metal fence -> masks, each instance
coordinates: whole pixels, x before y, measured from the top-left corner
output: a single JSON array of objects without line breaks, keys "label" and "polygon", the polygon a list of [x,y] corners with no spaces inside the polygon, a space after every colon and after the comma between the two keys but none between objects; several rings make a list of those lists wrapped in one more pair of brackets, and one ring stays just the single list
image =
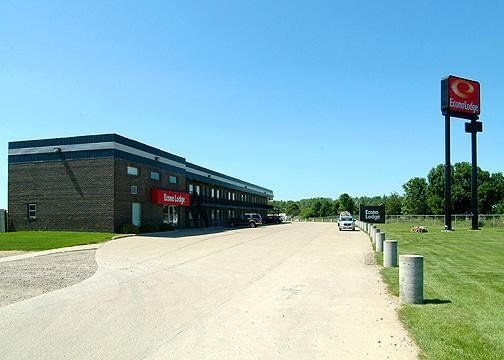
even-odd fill
[{"label": "metal fence", "polygon": [[[420,225],[443,226],[444,224],[444,215],[386,215],[386,223],[412,223]],[[504,227],[504,214],[483,214],[479,216],[479,222],[481,227]],[[457,214],[452,216],[452,222],[453,226],[471,228],[471,223],[472,215],[468,214]]]},{"label": "metal fence", "polygon": [[[386,215],[386,223],[408,223],[417,225],[444,226],[444,215]],[[479,216],[479,222],[481,227],[504,227],[504,214],[484,214]],[[468,214],[457,214],[452,216],[452,225],[458,227],[464,227],[471,228],[471,223],[472,215]],[[330,216],[326,217],[310,218],[307,219],[293,218],[293,221],[308,222],[337,222],[339,216]]]}]

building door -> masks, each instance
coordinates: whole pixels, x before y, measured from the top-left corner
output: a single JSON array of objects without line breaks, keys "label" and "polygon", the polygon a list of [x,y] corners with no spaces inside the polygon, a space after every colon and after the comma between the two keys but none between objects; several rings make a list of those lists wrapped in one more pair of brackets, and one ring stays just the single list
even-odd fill
[{"label": "building door", "polygon": [[141,208],[141,203],[133,202],[132,205],[132,224],[139,227],[141,226],[142,213]]},{"label": "building door", "polygon": [[179,212],[178,214],[179,208],[175,206],[170,205],[168,206],[164,206],[163,209],[163,223],[170,224],[174,225],[172,226],[177,226],[178,224]]}]

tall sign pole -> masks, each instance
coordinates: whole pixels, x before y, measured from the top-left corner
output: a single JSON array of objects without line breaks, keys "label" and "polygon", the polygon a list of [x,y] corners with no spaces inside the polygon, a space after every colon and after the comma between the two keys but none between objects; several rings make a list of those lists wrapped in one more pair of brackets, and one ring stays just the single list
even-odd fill
[{"label": "tall sign pole", "polygon": [[455,117],[471,120],[465,124],[465,131],[471,134],[472,162],[471,185],[471,200],[472,222],[472,230],[478,229],[478,212],[477,189],[477,149],[476,136],[477,132],[482,132],[482,123],[477,121],[480,113],[480,86],[479,82],[450,75],[441,81],[441,108],[442,112],[445,117],[445,230],[452,231],[451,210],[451,174],[450,151],[450,117]]},{"label": "tall sign pole", "polygon": [[451,206],[451,165],[450,136],[450,116],[448,112],[445,115],[445,177],[445,230],[452,231]]},{"label": "tall sign pole", "polygon": [[477,164],[477,133],[482,131],[482,123],[477,121],[476,119],[472,119],[471,123],[465,123],[465,131],[471,134],[472,171],[471,174],[471,200],[472,222],[472,229],[477,230],[479,224],[478,217],[478,207],[477,184],[478,169]]}]

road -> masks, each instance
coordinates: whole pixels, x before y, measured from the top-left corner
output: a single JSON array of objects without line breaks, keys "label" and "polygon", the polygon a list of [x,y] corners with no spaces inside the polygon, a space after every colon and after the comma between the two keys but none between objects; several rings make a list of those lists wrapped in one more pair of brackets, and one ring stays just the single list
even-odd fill
[{"label": "road", "polygon": [[417,350],[398,321],[396,311],[397,301],[386,294],[375,265],[369,264],[370,242],[363,232],[338,232],[335,223],[294,223],[250,229],[243,229],[205,234],[176,232],[167,237],[131,237],[111,241],[99,248],[96,255],[99,270],[90,278],[73,286],[0,308],[0,359],[300,359],[413,359],[417,357]]}]

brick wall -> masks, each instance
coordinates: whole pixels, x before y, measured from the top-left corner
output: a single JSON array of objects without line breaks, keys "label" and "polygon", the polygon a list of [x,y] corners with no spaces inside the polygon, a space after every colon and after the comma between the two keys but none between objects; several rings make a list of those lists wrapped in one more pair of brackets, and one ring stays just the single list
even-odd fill
[{"label": "brick wall", "polygon": [[[185,192],[186,184],[185,177],[179,174],[162,169],[142,164],[120,159],[116,159],[114,164],[115,170],[115,227],[117,232],[125,224],[130,224],[132,220],[131,206],[132,202],[138,202],[142,204],[142,224],[151,223],[158,225],[162,224],[163,209],[161,205],[152,204],[151,199],[151,189],[154,187],[176,191]],[[179,227],[184,227],[186,212],[184,207],[179,207]],[[127,170],[128,165],[139,169],[139,176],[128,175]],[[154,180],[150,177],[151,171],[155,171],[161,174],[160,180]],[[178,180],[178,184],[169,184],[169,175],[177,176]],[[138,193],[135,195],[131,193],[131,186],[137,186]]]},{"label": "brick wall", "polygon": [[[65,230],[114,232],[113,209],[114,203],[113,168],[114,158],[103,158],[88,160],[62,160],[58,162],[49,162],[18,164],[9,164],[8,170],[9,174],[8,191],[9,214],[14,230]],[[36,220],[28,220],[27,203],[37,203]]]}]

